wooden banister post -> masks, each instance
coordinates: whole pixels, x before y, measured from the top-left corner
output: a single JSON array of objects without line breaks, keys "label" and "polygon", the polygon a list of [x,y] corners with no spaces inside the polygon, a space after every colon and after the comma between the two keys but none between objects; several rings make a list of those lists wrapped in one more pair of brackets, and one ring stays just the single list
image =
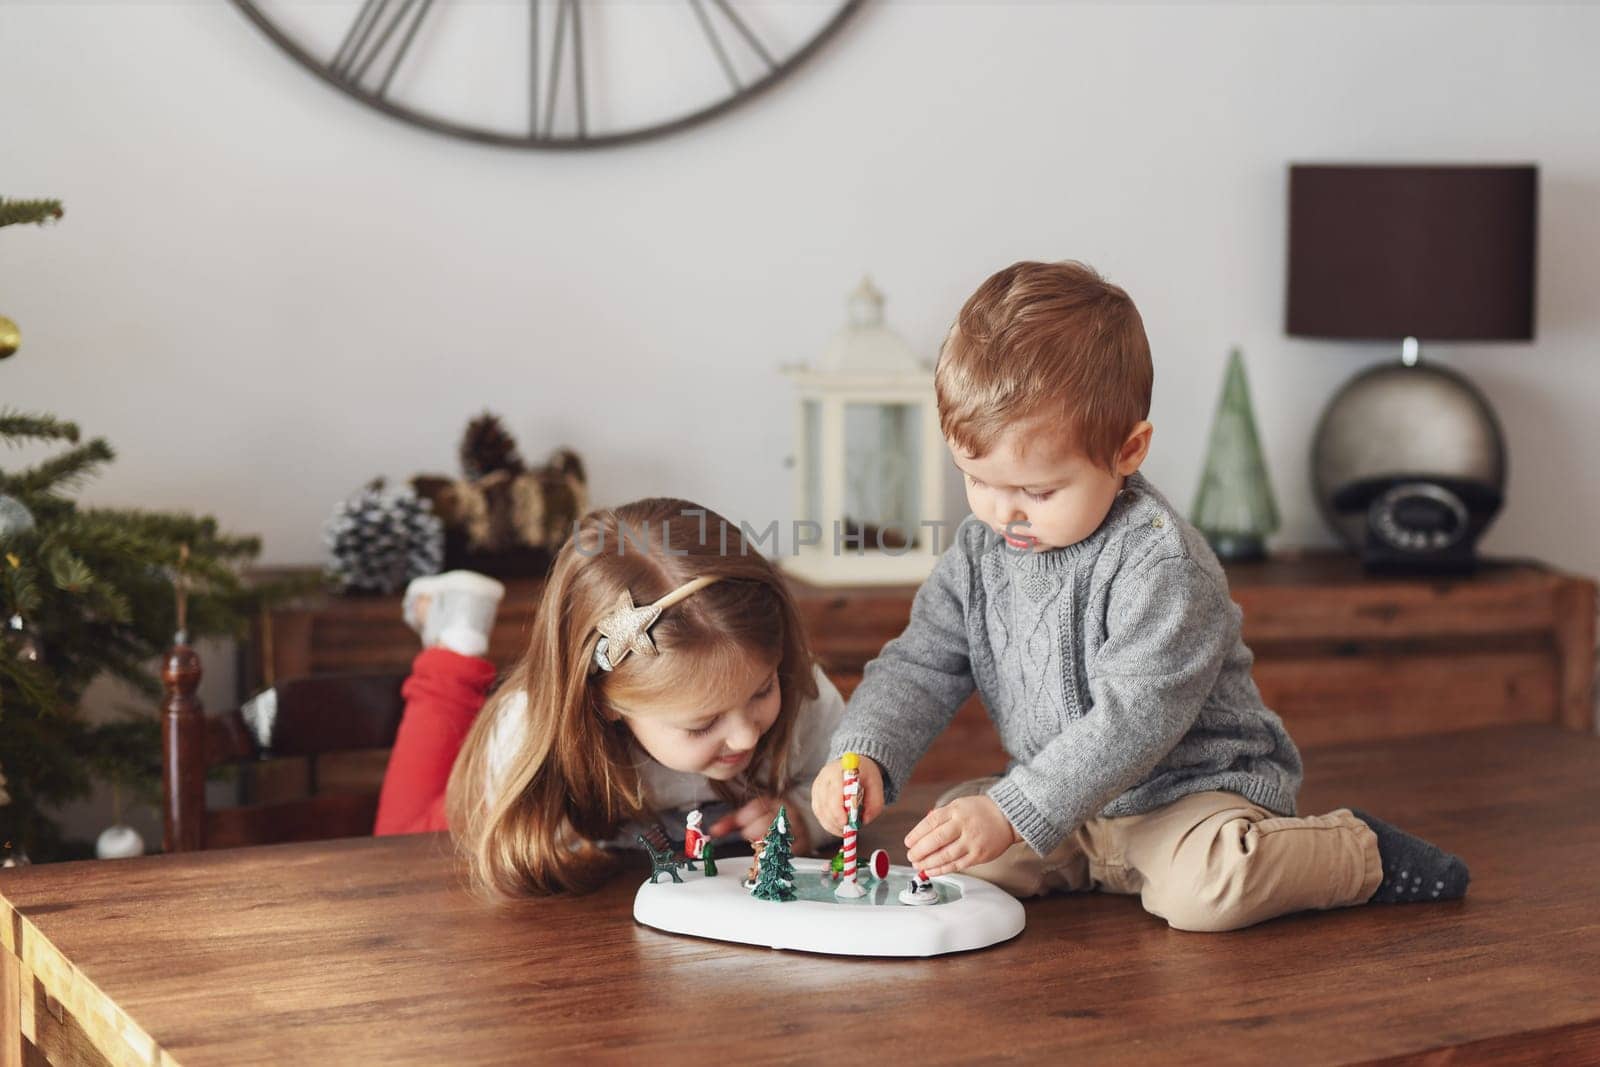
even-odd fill
[{"label": "wooden banister post", "polygon": [[165,692],[162,725],[164,848],[167,853],[202,849],[205,812],[206,757],[204,720],[197,690],[202,674],[201,662],[195,650],[187,644],[186,635],[180,632],[162,665],[161,675]]}]

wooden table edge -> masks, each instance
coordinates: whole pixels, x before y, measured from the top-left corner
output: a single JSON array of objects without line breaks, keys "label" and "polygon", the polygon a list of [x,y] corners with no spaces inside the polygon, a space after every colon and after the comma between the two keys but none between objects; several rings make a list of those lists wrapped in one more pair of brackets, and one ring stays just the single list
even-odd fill
[{"label": "wooden table edge", "polygon": [[95,1050],[116,1067],[180,1067],[177,1063],[141,1026],[63,955],[26,915],[19,913],[0,888],[0,939],[5,950],[6,979],[0,986],[7,1000],[4,1009],[5,1033],[0,1035],[0,1067],[22,1064],[21,1040],[25,1038],[37,1047],[39,1039],[34,983],[35,978],[48,999],[43,1007],[59,1017],[51,1007],[51,1000],[73,1019]]}]

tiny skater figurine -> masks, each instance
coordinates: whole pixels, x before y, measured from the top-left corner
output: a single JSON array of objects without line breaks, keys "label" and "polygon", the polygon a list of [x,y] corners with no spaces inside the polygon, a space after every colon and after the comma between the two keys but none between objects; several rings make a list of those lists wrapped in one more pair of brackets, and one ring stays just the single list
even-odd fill
[{"label": "tiny skater figurine", "polygon": [[685,869],[692,871],[697,869],[693,861],[701,858],[701,852],[709,840],[701,828],[703,816],[699,809],[693,809],[687,816],[685,832],[684,847]]},{"label": "tiny skater figurine", "polygon": [[763,840],[754,843],[751,863],[742,884],[747,889],[753,889],[758,878],[761,858],[767,843]]},{"label": "tiny skater figurine", "polygon": [[708,840],[703,843],[701,850],[703,877],[715,877],[719,874],[715,863],[713,843]]},{"label": "tiny skater figurine", "polygon": [[842,874],[844,866],[844,854],[841,848],[833,857],[830,863],[829,870],[829,877],[834,881],[838,881]]},{"label": "tiny skater figurine", "polygon": [[918,906],[939,903],[937,891],[928,875],[923,871],[919,869],[909,886],[900,892],[899,899],[902,904]]}]

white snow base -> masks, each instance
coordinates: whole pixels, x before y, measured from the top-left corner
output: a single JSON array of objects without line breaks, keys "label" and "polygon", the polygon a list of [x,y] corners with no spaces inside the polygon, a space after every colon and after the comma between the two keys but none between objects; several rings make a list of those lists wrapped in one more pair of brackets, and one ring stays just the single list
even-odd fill
[{"label": "white snow base", "polygon": [[982,948],[1017,936],[1025,925],[1024,909],[1016,899],[989,883],[961,875],[941,876],[933,880],[942,902],[937,905],[914,907],[900,904],[897,894],[910,883],[914,873],[906,867],[891,867],[889,877],[878,883],[862,876],[867,895],[856,899],[835,899],[825,860],[798,858],[793,861],[800,900],[778,902],[755,899],[741,883],[746,864],[736,859],[722,864],[719,876],[707,878],[698,871],[681,871],[682,885],[669,880],[641,884],[634,901],[634,917],[638,922],[668,932],[769,947],[839,955],[923,957]]}]

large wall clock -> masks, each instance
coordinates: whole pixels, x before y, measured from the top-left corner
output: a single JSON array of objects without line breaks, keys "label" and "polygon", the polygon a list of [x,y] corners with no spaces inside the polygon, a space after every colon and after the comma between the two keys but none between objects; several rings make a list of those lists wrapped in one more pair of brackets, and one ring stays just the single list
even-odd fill
[{"label": "large wall clock", "polygon": [[714,117],[768,89],[821,47],[844,23],[863,0],[445,0],[232,0],[280,48],[319,78],[374,109],[429,130],[481,142],[527,148],[564,149],[613,145],[674,132]]}]

